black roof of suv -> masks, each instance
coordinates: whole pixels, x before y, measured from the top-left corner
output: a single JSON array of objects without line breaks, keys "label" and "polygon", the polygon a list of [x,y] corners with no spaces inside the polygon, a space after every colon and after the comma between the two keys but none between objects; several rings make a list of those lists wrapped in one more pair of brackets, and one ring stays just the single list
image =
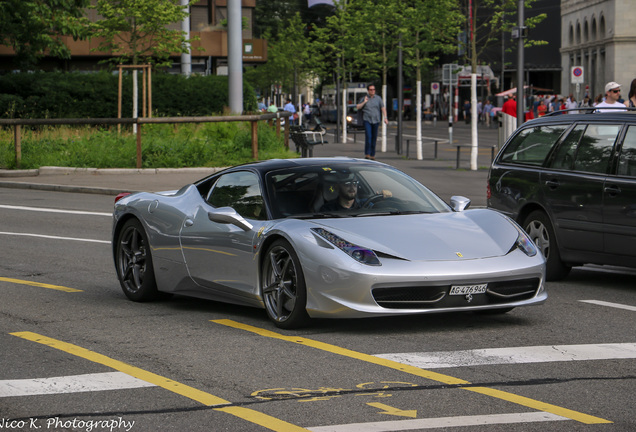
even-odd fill
[{"label": "black roof of suv", "polygon": [[490,169],[488,180],[488,207],[498,210],[516,220],[526,231],[544,254],[547,263],[546,276],[549,281],[566,277],[571,267],[588,263],[636,267],[636,111],[607,113],[571,114],[551,115],[527,122],[515,131],[501,148]]}]

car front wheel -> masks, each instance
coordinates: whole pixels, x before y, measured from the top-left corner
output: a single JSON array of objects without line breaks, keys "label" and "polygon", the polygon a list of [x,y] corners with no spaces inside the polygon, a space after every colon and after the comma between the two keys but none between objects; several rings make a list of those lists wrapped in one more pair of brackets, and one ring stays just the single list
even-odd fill
[{"label": "car front wheel", "polygon": [[556,237],[551,223],[547,215],[542,211],[532,211],[524,221],[523,226],[526,232],[542,253],[546,261],[546,280],[560,280],[567,276],[571,268],[562,262],[556,242]]},{"label": "car front wheel", "polygon": [[124,293],[130,299],[134,301],[141,302],[156,299],[159,295],[157,288],[149,243],[144,229],[140,222],[136,219],[130,219],[123,226],[117,238],[115,255],[117,275]]},{"label": "car front wheel", "polygon": [[282,239],[274,242],[267,251],[262,267],[262,294],[268,316],[277,327],[287,329],[297,328],[305,324],[309,319],[306,309],[306,287],[303,272],[298,258],[290,243]]}]

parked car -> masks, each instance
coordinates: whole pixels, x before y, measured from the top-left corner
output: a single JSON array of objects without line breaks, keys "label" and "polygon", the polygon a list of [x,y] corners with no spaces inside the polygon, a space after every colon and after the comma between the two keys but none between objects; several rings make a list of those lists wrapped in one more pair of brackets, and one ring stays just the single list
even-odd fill
[{"label": "parked car", "polygon": [[123,194],[115,203],[112,242],[116,271],[124,294],[134,301],[148,301],[164,293],[179,294],[264,308],[275,325],[284,328],[299,327],[311,317],[336,318],[465,311],[504,313],[516,307],[542,303],[548,297],[544,289],[545,260],[519,226],[503,214],[487,209],[463,210],[471,203],[467,198],[452,197],[450,206],[409,176],[383,163],[350,158],[310,158],[304,159],[263,161],[230,168],[172,192]]},{"label": "parked car", "polygon": [[349,131],[364,130],[363,118],[362,114],[362,110],[358,110],[356,104],[349,104],[347,110],[347,114],[346,118],[347,122],[347,127]]},{"label": "parked car", "polygon": [[636,162],[636,111],[624,112],[615,111],[608,113],[549,115],[523,124],[504,144],[491,166],[488,181],[488,207],[499,211],[520,223],[545,256],[547,263],[546,277],[549,281],[565,278],[572,267],[588,263],[619,266],[636,267]]}]

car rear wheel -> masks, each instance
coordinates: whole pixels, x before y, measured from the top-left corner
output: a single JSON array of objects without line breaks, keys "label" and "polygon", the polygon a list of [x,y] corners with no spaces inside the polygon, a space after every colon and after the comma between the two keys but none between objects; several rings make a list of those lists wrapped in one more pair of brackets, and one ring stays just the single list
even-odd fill
[{"label": "car rear wheel", "polygon": [[556,237],[551,223],[547,215],[542,211],[532,211],[524,221],[523,226],[526,232],[542,253],[546,260],[546,280],[560,280],[567,276],[571,268],[562,262],[556,242]]},{"label": "car rear wheel", "polygon": [[282,239],[274,242],[267,251],[262,268],[262,294],[268,316],[277,327],[287,329],[297,328],[307,323],[309,319],[306,309],[306,287],[303,272],[298,258],[290,243]]},{"label": "car rear wheel", "polygon": [[130,219],[123,226],[118,236],[115,255],[117,275],[124,293],[130,300],[141,302],[156,299],[159,295],[157,288],[150,248],[147,236],[143,227],[137,219]]}]

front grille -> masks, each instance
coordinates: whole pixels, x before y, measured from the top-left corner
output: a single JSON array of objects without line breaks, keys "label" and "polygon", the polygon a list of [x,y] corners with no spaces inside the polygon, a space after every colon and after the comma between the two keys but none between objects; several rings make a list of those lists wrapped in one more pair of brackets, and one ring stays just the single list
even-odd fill
[{"label": "front grille", "polygon": [[[531,298],[535,296],[540,284],[540,278],[488,282],[486,294],[474,294],[468,300],[467,296],[459,295],[450,296],[449,293],[451,285],[427,286],[392,287],[377,288],[372,290],[372,295],[379,306],[390,309],[450,308],[454,307],[491,305],[519,301]],[[486,283],[482,281],[474,283]]]}]

